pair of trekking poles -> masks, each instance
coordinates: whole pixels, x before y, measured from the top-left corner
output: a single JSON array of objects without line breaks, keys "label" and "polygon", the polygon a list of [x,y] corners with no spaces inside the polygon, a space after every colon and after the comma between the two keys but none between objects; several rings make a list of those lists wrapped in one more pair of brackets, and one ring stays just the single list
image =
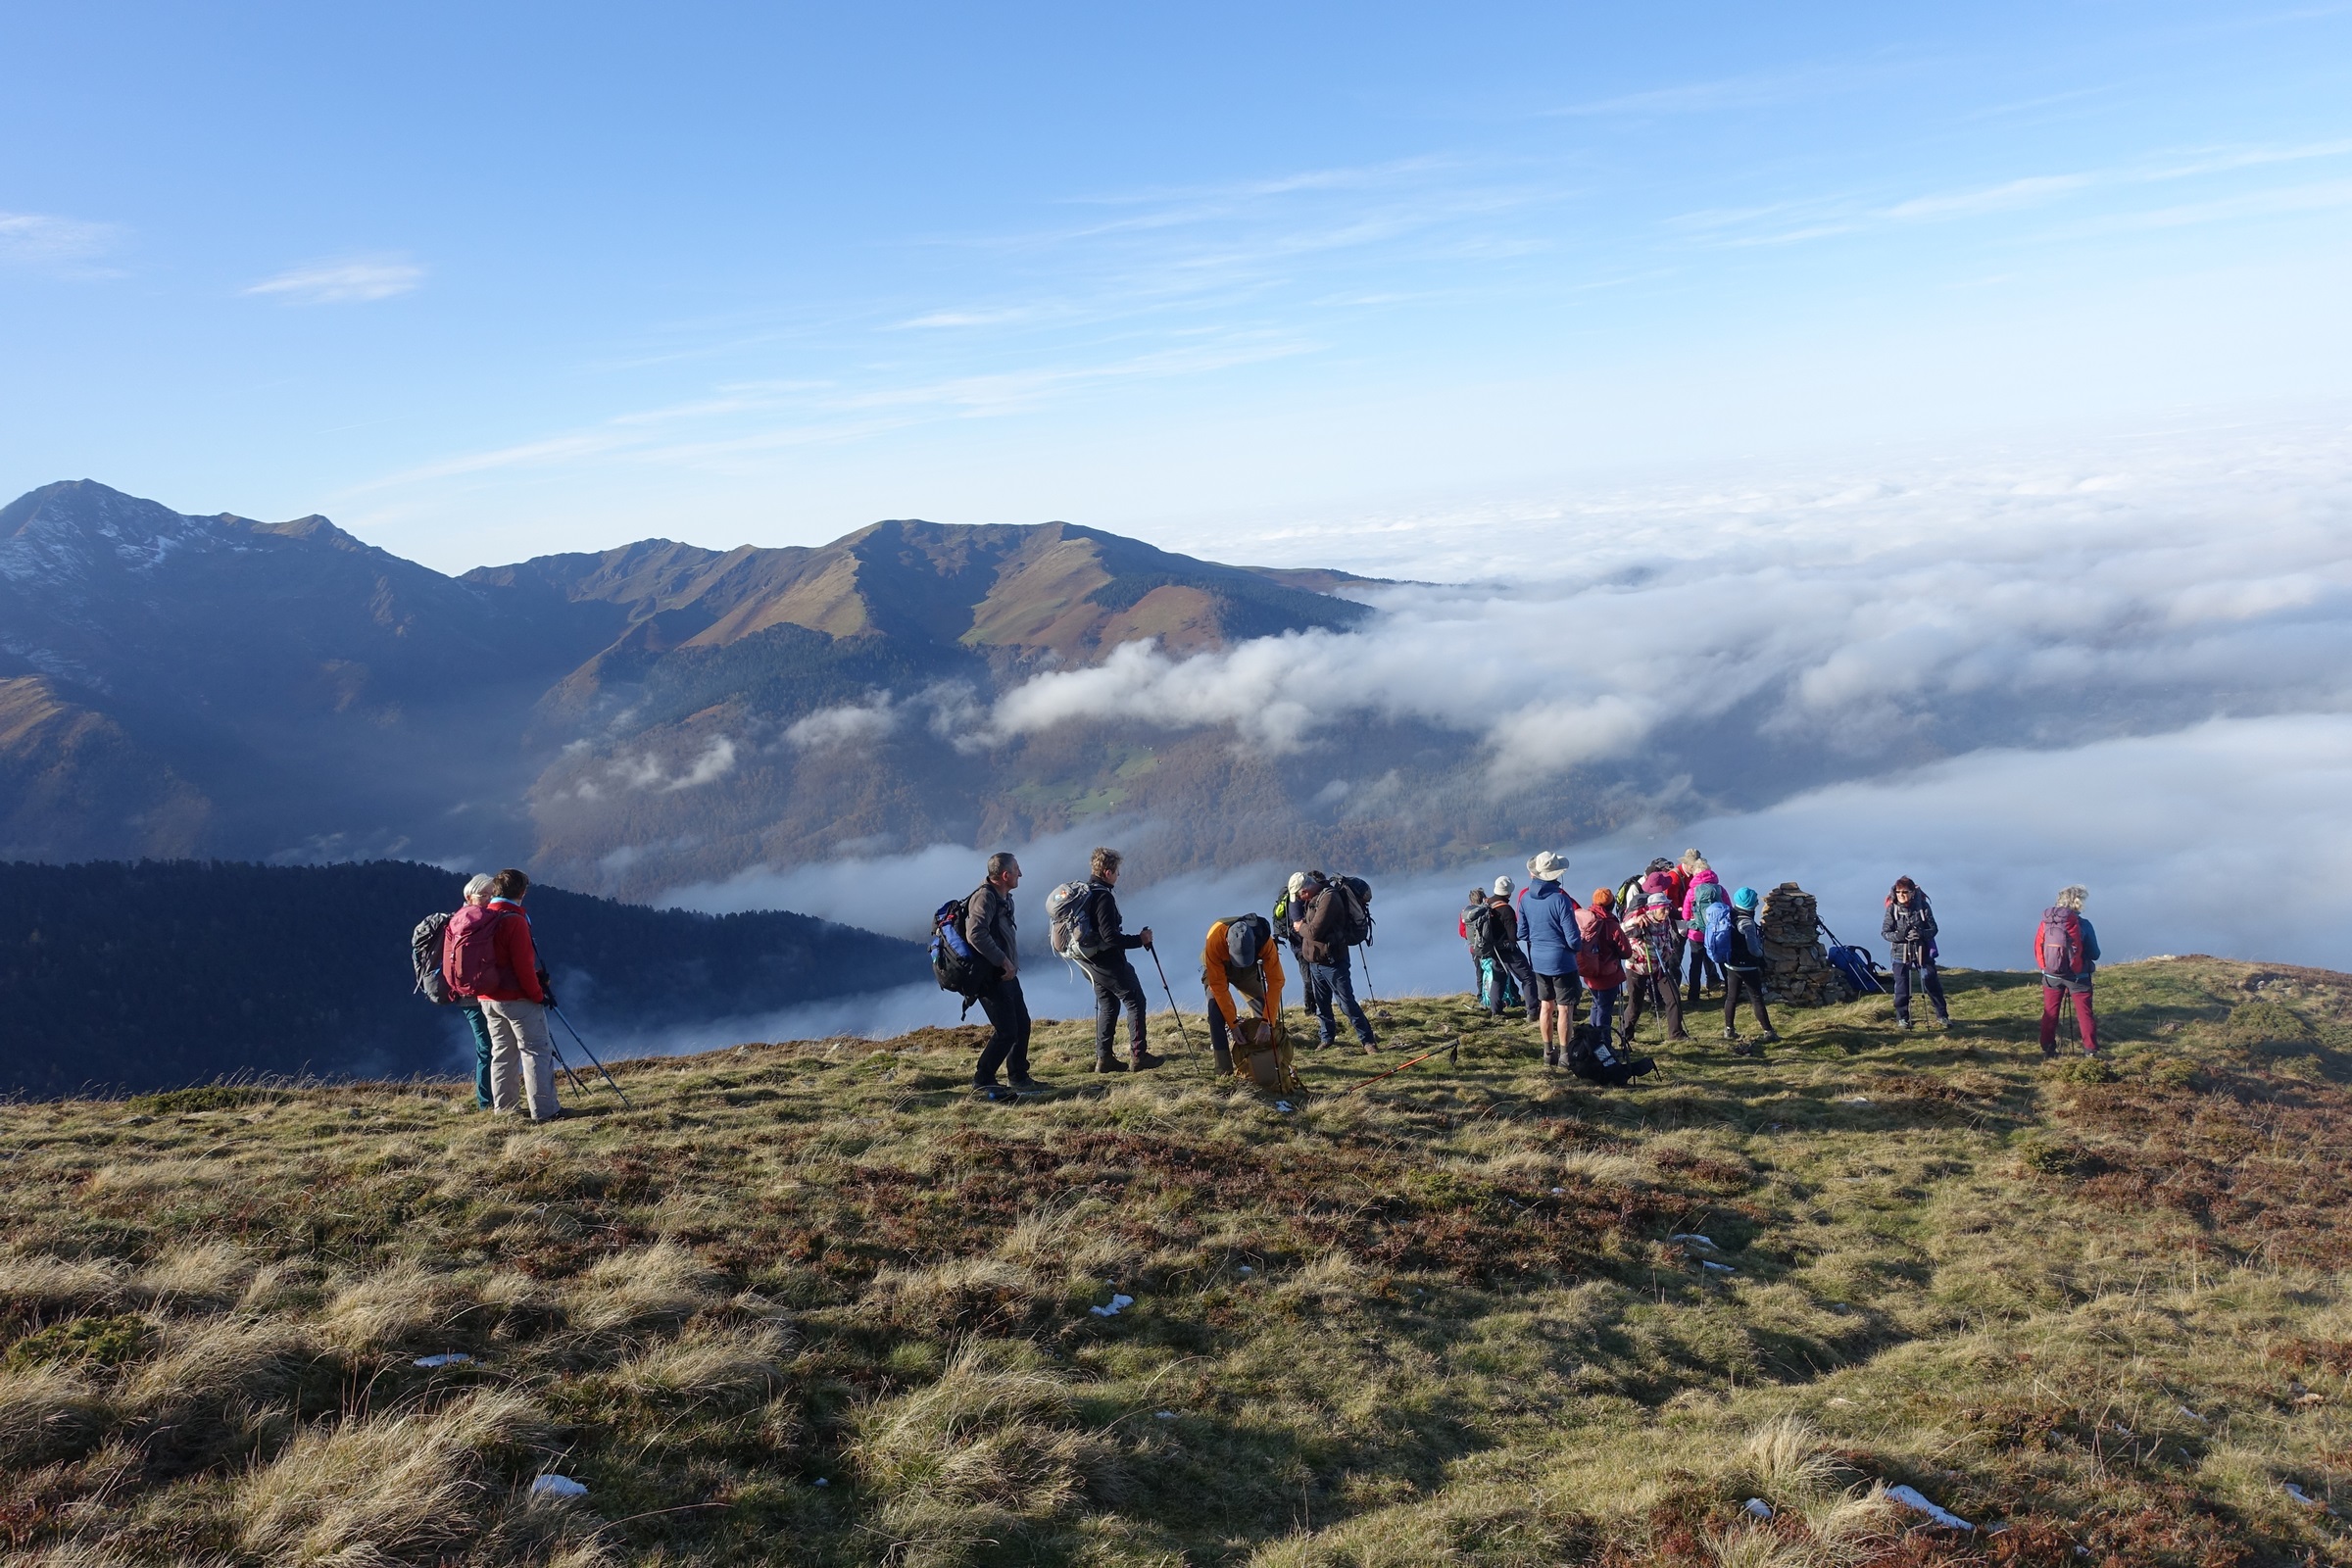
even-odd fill
[{"label": "pair of trekking poles", "polygon": [[[619,1099],[624,1107],[633,1110],[633,1104],[567,1017],[551,1004],[548,1009],[572,1034],[576,1044]],[[557,1062],[583,1098],[589,1093],[588,1087],[564,1055],[559,1043],[551,1030],[550,1045]]]}]

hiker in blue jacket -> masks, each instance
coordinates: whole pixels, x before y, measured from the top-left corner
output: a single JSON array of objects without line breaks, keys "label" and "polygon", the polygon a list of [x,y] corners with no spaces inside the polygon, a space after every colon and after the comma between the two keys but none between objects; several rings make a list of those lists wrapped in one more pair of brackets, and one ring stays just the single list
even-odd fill
[{"label": "hiker in blue jacket", "polygon": [[1546,1066],[1563,1066],[1575,1024],[1575,1005],[1583,991],[1577,956],[1583,945],[1576,918],[1578,904],[1559,883],[1570,862],[1553,852],[1544,851],[1527,862],[1533,880],[1518,908],[1519,939],[1534,973],[1539,1025]]}]

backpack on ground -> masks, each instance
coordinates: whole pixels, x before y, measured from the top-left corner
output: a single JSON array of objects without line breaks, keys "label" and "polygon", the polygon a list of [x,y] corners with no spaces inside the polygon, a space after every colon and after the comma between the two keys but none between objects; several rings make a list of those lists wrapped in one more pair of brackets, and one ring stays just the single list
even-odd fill
[{"label": "backpack on ground", "polygon": [[962,997],[966,1013],[979,993],[996,977],[986,972],[992,969],[970,945],[963,928],[968,900],[955,900],[942,905],[933,917],[929,953],[934,973],[941,989]]},{"label": "backpack on ground", "polygon": [[1880,994],[1886,990],[1877,977],[1875,962],[1870,950],[1833,943],[1826,948],[1827,959],[1848,987],[1858,995]]},{"label": "backpack on ground", "polygon": [[1083,961],[1086,956],[1080,945],[1081,923],[1091,892],[1091,882],[1073,881],[1057,885],[1048,896],[1046,906],[1052,951],[1057,956],[1073,961]]},{"label": "backpack on ground", "polygon": [[496,986],[500,969],[493,936],[501,923],[514,915],[509,910],[494,910],[482,906],[470,906],[450,916],[444,934],[444,984],[459,997],[476,996]]},{"label": "backpack on ground", "polygon": [[413,958],[416,980],[416,989],[433,1003],[443,1004],[455,1003],[460,999],[451,989],[443,972],[442,959],[443,935],[453,915],[444,910],[428,916],[415,927],[412,936]]},{"label": "backpack on ground", "polygon": [[1614,1041],[1608,1029],[1588,1023],[1575,1026],[1568,1049],[1567,1065],[1577,1077],[1602,1086],[1617,1087],[1655,1071],[1655,1063],[1652,1057],[1631,1055]]},{"label": "backpack on ground", "polygon": [[1732,957],[1734,939],[1732,910],[1728,902],[1718,900],[1705,903],[1700,910],[1703,946],[1708,957],[1719,965],[1727,963]]},{"label": "backpack on ground", "polygon": [[1271,940],[1272,927],[1267,918],[1253,912],[1226,918],[1228,960],[1229,967],[1240,969],[1255,968],[1260,962],[1262,948]]},{"label": "backpack on ground", "polygon": [[2086,968],[2081,919],[2077,910],[2062,905],[2045,910],[2036,934],[2035,947],[2037,965],[2042,973],[2069,979],[2079,978]]}]

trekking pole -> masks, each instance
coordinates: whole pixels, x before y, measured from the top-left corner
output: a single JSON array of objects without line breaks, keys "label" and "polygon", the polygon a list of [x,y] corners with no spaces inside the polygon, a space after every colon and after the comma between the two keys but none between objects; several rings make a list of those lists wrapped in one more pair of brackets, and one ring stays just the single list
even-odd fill
[{"label": "trekking pole", "polygon": [[1146,950],[1152,953],[1156,970],[1162,981],[1163,992],[1169,1002],[1171,1012],[1174,1016],[1180,1036],[1188,1055],[1197,1054],[1189,1040],[1189,1035],[1185,1030],[1181,1011],[1176,1004],[1164,970],[1164,966],[1159,959],[1154,947]]},{"label": "trekking pole", "polygon": [[587,1087],[564,1055],[560,1046],[551,1032],[550,1045],[557,1064],[570,1080],[577,1092],[584,1098],[589,1092]]},{"label": "trekking pole", "polygon": [[575,1041],[621,1102],[625,1108],[634,1109],[633,1103],[629,1102],[624,1092],[584,1040],[570,1020],[558,1009],[550,1007],[554,1013],[574,1036]]},{"label": "trekking pole", "polygon": [[1367,1079],[1362,1080],[1342,1092],[1343,1097],[1385,1079],[1427,1060],[1455,1049],[1454,1045],[1450,1044],[1431,1051]]},{"label": "trekking pole", "polygon": [[1362,963],[1365,976],[1366,995],[1376,1007],[1380,1005],[1377,996],[1369,963],[1368,944],[1355,949]]}]

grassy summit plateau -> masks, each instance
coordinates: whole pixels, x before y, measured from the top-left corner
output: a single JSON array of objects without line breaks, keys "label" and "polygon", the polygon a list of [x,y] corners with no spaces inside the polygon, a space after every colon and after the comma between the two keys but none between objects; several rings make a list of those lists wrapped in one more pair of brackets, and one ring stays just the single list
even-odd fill
[{"label": "grassy summit plateau", "polygon": [[[973,1030],[743,1049],[621,1067],[636,1112],[599,1090],[547,1129],[474,1113],[450,1083],[231,1090],[0,1105],[0,1544],[24,1563],[1338,1564],[2352,1563],[2338,1505],[2351,1511],[2352,976],[2188,958],[2116,966],[2099,977],[2112,1061],[2045,1065],[2032,1042],[2040,992],[2025,975],[1953,974],[1954,1030],[1899,1034],[1884,999],[1784,1018],[1788,1043],[1757,1063],[1706,1040],[1661,1052],[1661,1076],[1618,1093],[1544,1074],[1524,1024],[1490,1025],[1458,998],[1389,1004],[1390,1041],[1460,1050],[1355,1095],[1339,1092],[1401,1056],[1303,1053],[1315,1097],[1289,1113],[1182,1058],[1156,1074],[1103,1081],[1082,1073],[1082,1026],[1042,1025],[1037,1065],[1063,1093],[1010,1106],[966,1098]],[[1979,1528],[1939,1530],[1878,1490],[1908,1485]],[[585,1483],[585,1498],[531,1495],[546,1471]]]}]

